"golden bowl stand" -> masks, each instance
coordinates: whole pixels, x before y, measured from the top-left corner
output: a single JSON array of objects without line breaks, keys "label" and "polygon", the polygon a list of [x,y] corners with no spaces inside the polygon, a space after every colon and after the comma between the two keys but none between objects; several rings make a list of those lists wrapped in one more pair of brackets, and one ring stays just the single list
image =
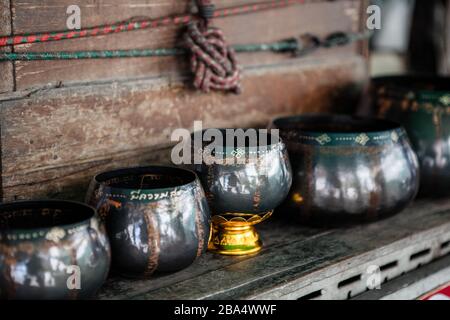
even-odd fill
[{"label": "golden bowl stand", "polygon": [[236,256],[253,254],[261,250],[262,246],[262,241],[254,226],[262,222],[267,219],[272,215],[273,211],[270,211],[263,214],[248,214],[230,213],[212,216],[212,225],[210,238],[208,246],[209,251],[220,254]]}]

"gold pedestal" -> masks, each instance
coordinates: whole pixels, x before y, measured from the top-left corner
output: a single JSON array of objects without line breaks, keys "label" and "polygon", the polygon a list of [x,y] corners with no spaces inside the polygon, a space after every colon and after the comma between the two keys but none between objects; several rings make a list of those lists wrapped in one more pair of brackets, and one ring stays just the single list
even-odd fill
[{"label": "gold pedestal", "polygon": [[253,254],[261,250],[262,246],[262,243],[258,234],[254,226],[255,225],[267,219],[271,216],[273,211],[271,211],[261,215],[251,214],[226,214],[213,216],[212,221],[212,232],[208,247],[209,250],[215,253],[226,255],[232,255],[236,256]]}]

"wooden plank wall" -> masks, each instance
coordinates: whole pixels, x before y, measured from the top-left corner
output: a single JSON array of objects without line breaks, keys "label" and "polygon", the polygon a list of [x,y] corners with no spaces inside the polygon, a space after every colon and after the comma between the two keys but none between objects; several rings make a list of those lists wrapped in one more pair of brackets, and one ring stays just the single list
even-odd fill
[{"label": "wooden plank wall", "polygon": [[3,194],[5,199],[22,199],[30,196],[41,197],[49,194],[53,197],[67,196],[76,197],[76,192],[85,188],[88,178],[97,172],[108,168],[126,165],[143,164],[158,161],[164,154],[154,150],[167,147],[172,130],[182,127],[190,128],[194,120],[203,120],[205,126],[246,127],[266,125],[270,117],[278,114],[348,109],[347,105],[338,101],[347,101],[347,95],[355,94],[356,89],[348,91],[354,83],[363,81],[365,73],[363,61],[356,57],[352,60],[336,61],[328,65],[321,62],[304,69],[297,65],[286,65],[283,71],[278,70],[267,73],[247,72],[244,82],[245,92],[240,96],[216,94],[206,95],[191,92],[176,84],[150,90],[152,81],[142,81],[60,89],[41,92],[19,100],[5,101],[1,109],[2,129]]},{"label": "wooden plank wall", "polygon": [[[12,91],[14,90],[14,76],[13,63],[9,62],[0,63],[0,93]],[[0,0],[0,35],[11,35],[11,19],[10,0]],[[12,49],[7,47],[5,48],[0,48],[0,52],[4,51],[8,52]]]},{"label": "wooden plank wall", "polygon": [[[350,112],[354,110],[363,84],[367,79],[367,63],[362,54],[364,46],[352,45],[347,47],[322,51],[305,58],[295,58],[268,53],[240,54],[238,58],[244,66],[243,94],[239,96],[219,93],[203,94],[193,91],[188,82],[190,77],[183,58],[141,58],[98,61],[15,62],[17,92],[0,95],[0,110],[2,177],[2,201],[47,197],[56,198],[82,199],[89,179],[97,172],[110,168],[159,162],[167,162],[172,130],[180,127],[191,128],[194,120],[203,120],[205,127],[240,127],[265,126],[270,118],[277,115],[321,111]],[[223,28],[231,43],[274,41],[308,32],[324,35],[336,30],[357,31],[361,28],[362,1],[344,0],[335,2],[312,1],[304,5],[246,16],[231,17],[217,21],[217,25]],[[189,2],[184,0],[103,0],[79,0],[82,13],[82,26],[86,27],[123,20],[142,15],[156,17],[185,12]],[[40,44],[14,46],[16,51],[38,51],[135,48],[173,46],[181,30],[168,27],[163,29],[137,31],[132,33],[137,42],[131,41],[125,34]],[[73,2],[64,0],[11,0],[14,34],[64,29],[67,5]],[[217,0],[220,7],[258,1],[230,0]]]},{"label": "wooden plank wall", "polygon": [[[276,41],[308,32],[324,35],[334,30],[356,31],[359,27],[359,1],[344,0],[332,2],[306,0],[307,4],[282,9],[226,18],[217,20],[216,25],[223,30],[231,44]],[[123,79],[153,76],[171,76],[186,71],[185,59],[168,57],[153,59],[143,58],[94,61],[82,61],[16,62],[16,81],[18,90],[49,83],[64,83],[111,79]],[[144,30],[107,36],[37,44],[15,45],[16,52],[33,51],[47,51],[91,49],[122,49],[168,47],[173,47],[180,38],[180,27],[170,27]],[[180,14],[188,11],[190,0],[109,0],[99,1],[85,0],[77,2],[81,9],[82,27],[88,27],[121,21],[136,17],[161,17],[173,14]],[[66,29],[66,7],[73,4],[74,0],[12,0],[14,34]],[[242,64],[248,66],[271,64],[287,59],[286,57],[274,54],[244,54],[239,57]],[[216,0],[217,7],[226,7],[248,3],[262,2],[259,0]],[[354,52],[355,45],[338,51],[344,53]],[[325,21],[319,17],[327,17]]]}]

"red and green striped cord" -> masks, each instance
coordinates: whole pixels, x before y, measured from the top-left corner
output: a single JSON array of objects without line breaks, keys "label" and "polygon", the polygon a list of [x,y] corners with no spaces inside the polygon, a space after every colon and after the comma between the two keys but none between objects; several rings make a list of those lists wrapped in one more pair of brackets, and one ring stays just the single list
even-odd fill
[{"label": "red and green striped cord", "polygon": [[[0,61],[26,61],[51,60],[97,59],[123,58],[138,57],[154,57],[184,55],[188,52],[183,48],[160,48],[158,49],[147,49],[115,50],[84,51],[64,52],[34,52],[12,53],[0,52]],[[283,41],[270,43],[254,44],[245,44],[232,46],[236,52],[256,52],[267,51],[283,53],[288,52],[296,53],[299,55],[303,55],[320,48],[327,48],[341,46],[367,39],[372,35],[368,32],[362,33],[348,33],[336,32],[321,40],[316,48],[306,48],[294,38]]]},{"label": "red and green striped cord", "polygon": [[[52,41],[57,41],[67,39],[81,38],[105,35],[116,33],[166,26],[170,26],[185,25],[199,18],[195,15],[187,15],[181,15],[133,22],[131,21],[78,30],[69,30],[58,32],[42,33],[0,37],[0,47],[11,45],[27,44]],[[213,18],[220,18],[274,9],[286,7],[298,4],[303,4],[306,0],[274,0],[270,1],[214,10]]]}]

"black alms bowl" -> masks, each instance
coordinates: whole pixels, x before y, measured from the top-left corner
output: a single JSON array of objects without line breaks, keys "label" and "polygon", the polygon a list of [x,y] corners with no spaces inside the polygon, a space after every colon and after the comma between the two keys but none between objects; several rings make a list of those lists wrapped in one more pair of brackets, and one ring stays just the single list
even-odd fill
[{"label": "black alms bowl", "polygon": [[[249,129],[259,133],[253,145],[248,139],[242,146],[237,145],[237,140],[229,141],[223,140],[223,144],[215,148],[217,153],[212,156],[224,161],[209,161],[205,158],[201,163],[194,165],[194,169],[199,176],[205,189],[213,215],[234,214],[264,214],[273,210],[282,203],[289,191],[292,181],[292,173],[285,144],[277,136],[267,133],[261,134],[257,129]],[[244,133],[245,129],[214,129],[224,137],[228,136],[226,131],[239,130]],[[203,146],[205,151],[208,143],[206,141]]]},{"label": "black alms bowl", "polygon": [[195,173],[187,170],[169,167],[153,166],[149,167],[129,168],[102,173],[93,178],[88,195],[87,201],[98,209],[99,215],[106,225],[107,232],[110,238],[112,250],[112,269],[125,276],[132,277],[149,277],[154,271],[167,272],[177,271],[188,266],[207,249],[208,239],[210,235],[210,215],[205,196],[202,188]]},{"label": "black alms bowl", "polygon": [[94,209],[81,203],[62,201],[28,201],[0,205],[0,297],[6,299],[70,299],[87,298],[93,296],[103,283],[108,275],[110,260],[110,247],[105,231],[96,218]]},{"label": "black alms bowl", "polygon": [[302,221],[306,221],[320,225],[369,221],[397,213],[407,206],[416,196],[419,184],[418,160],[412,149],[408,138],[404,130],[400,125],[386,120],[366,119],[348,116],[326,115],[306,115],[276,119],[271,126],[280,129],[280,135],[287,146],[294,172],[294,182],[285,209]]},{"label": "black alms bowl", "polygon": [[421,171],[421,194],[427,196],[450,196],[450,77],[420,76],[392,76],[372,79],[372,87],[373,111],[381,117],[400,122],[405,128],[411,140],[414,149],[418,155]]}]

